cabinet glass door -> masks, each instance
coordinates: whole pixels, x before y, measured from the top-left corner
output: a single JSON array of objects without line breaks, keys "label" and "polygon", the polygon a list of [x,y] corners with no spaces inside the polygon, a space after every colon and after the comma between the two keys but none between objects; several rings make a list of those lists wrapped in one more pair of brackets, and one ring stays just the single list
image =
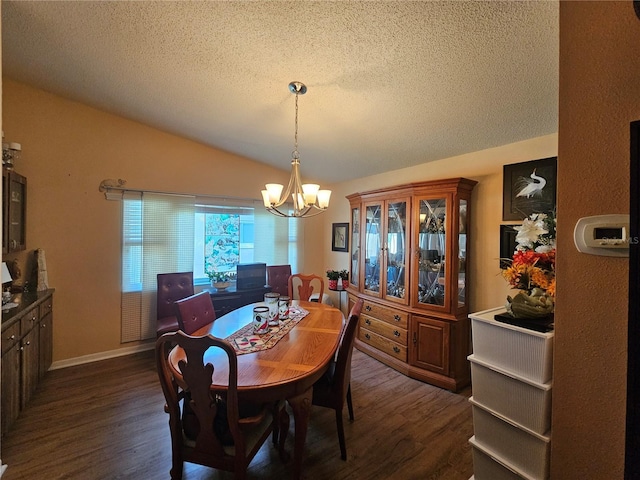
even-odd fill
[{"label": "cabinet glass door", "polygon": [[419,205],[418,261],[418,285],[417,300],[419,304],[439,306],[446,306],[445,294],[446,290],[445,275],[445,258],[446,234],[445,229],[446,221],[446,197],[436,199],[421,199]]},{"label": "cabinet glass door", "polygon": [[351,262],[350,269],[351,267],[349,283],[357,288],[359,285],[360,266],[359,262],[360,250],[360,207],[356,207],[352,208],[351,217]]},{"label": "cabinet glass door", "polygon": [[407,235],[406,228],[407,206],[407,201],[389,202],[387,209],[387,235],[385,248],[386,254],[386,296],[401,299],[406,299],[405,287],[406,283],[406,261]]},{"label": "cabinet glass door", "polygon": [[382,227],[381,223],[382,217],[382,205],[379,204],[365,206],[365,219],[366,223],[365,227],[364,250],[365,265],[364,272],[364,289],[369,293],[379,296],[380,292],[381,231]]},{"label": "cabinet glass door", "polygon": [[459,207],[459,224],[458,247],[458,261],[459,265],[458,278],[458,307],[463,309],[466,305],[466,271],[467,263],[466,259],[467,253],[467,200],[460,200]]}]

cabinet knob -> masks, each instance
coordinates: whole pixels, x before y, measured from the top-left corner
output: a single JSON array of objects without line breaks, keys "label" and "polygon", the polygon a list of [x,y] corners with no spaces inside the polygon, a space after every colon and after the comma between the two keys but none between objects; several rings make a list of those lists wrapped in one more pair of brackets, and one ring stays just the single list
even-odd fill
[{"label": "cabinet knob", "polygon": [[396,314],[395,316],[394,314],[394,320],[399,322],[401,319],[401,317],[400,316]]},{"label": "cabinet knob", "polygon": [[27,341],[25,344],[25,346],[29,346],[30,345],[30,341]]},{"label": "cabinet knob", "polygon": [[366,307],[365,305],[365,310],[367,311],[371,311],[371,307],[372,306],[368,305]]},{"label": "cabinet knob", "polygon": [[15,339],[15,335],[11,335],[11,336],[6,339],[10,341],[11,341]]},{"label": "cabinet knob", "polygon": [[367,333],[365,333],[365,338],[368,340],[370,340],[370,335]]},{"label": "cabinet knob", "polygon": [[413,342],[415,346],[417,343],[417,335],[415,331],[413,334]]},{"label": "cabinet knob", "polygon": [[34,322],[36,321],[36,316],[34,316],[36,315],[32,316],[31,321]]},{"label": "cabinet knob", "polygon": [[41,328],[46,328],[46,324],[42,323],[44,324],[41,324]]},{"label": "cabinet knob", "polygon": [[394,336],[398,337],[400,336],[400,332],[396,330],[394,332]]},{"label": "cabinet knob", "polygon": [[371,325],[371,323],[370,319],[365,319],[365,323],[368,325]]},{"label": "cabinet knob", "polygon": [[395,353],[400,353],[400,348],[396,346],[395,347],[394,345],[393,350]]}]

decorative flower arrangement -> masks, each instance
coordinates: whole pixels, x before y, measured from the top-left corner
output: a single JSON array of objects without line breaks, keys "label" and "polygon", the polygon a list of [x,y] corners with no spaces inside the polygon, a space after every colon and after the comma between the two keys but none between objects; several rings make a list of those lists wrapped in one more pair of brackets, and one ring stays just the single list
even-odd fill
[{"label": "decorative flower arrangement", "polygon": [[513,288],[521,290],[514,298],[508,296],[507,311],[515,318],[528,318],[545,317],[554,311],[556,283],[555,274],[556,236],[556,220],[554,215],[535,213],[523,221],[522,226],[513,228],[517,230],[516,241],[517,245],[510,266],[501,273]]},{"label": "decorative flower arrangement", "polygon": [[209,271],[211,272],[207,272],[207,274],[210,280],[217,283],[221,282],[225,282],[229,281],[229,275],[225,272],[217,272]]}]

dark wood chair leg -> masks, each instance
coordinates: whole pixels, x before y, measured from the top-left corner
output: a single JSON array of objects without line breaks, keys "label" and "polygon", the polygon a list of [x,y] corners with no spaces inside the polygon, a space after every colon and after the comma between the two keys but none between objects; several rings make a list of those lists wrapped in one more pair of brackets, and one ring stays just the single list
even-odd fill
[{"label": "dark wood chair leg", "polygon": [[290,422],[289,414],[287,413],[286,409],[282,409],[280,412],[278,417],[279,429],[278,450],[281,461],[285,463],[289,461],[290,455],[286,452],[285,448],[285,444],[288,433]]},{"label": "dark wood chair leg", "polygon": [[344,431],[342,415],[342,409],[336,409],[336,418],[337,430],[339,439],[339,443],[341,452],[341,459],[346,461],[347,456],[346,455],[346,447]]},{"label": "dark wood chair leg", "polygon": [[347,403],[350,421],[354,422],[354,417],[352,401],[350,384],[349,384],[346,396]]}]

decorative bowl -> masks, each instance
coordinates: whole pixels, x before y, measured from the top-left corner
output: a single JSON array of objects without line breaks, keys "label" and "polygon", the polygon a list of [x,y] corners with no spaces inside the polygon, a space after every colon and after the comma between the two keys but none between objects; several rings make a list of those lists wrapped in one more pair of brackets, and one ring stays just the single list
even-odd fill
[{"label": "decorative bowl", "polygon": [[230,286],[230,282],[226,281],[227,282],[213,282],[212,285],[218,290],[224,290],[226,289]]}]

